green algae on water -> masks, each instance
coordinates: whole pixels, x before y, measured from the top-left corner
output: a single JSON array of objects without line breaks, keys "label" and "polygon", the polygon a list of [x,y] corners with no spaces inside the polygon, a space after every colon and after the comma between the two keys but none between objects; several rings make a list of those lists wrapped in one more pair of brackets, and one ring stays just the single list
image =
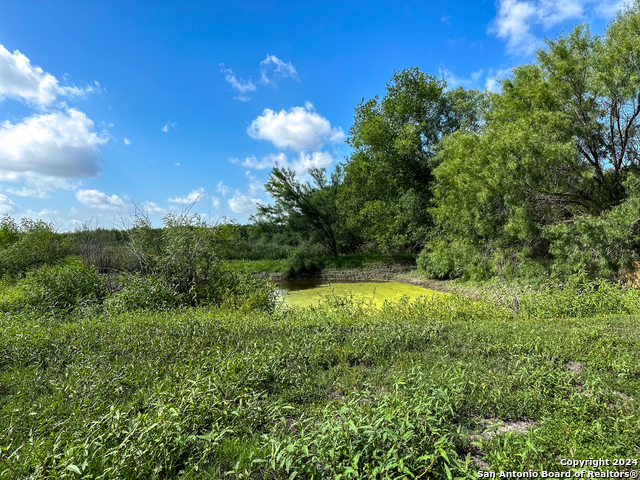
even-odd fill
[{"label": "green algae on water", "polygon": [[330,295],[345,296],[352,296],[355,301],[361,301],[365,303],[372,303],[377,306],[381,306],[385,300],[398,300],[404,296],[413,299],[426,295],[443,295],[442,293],[426,289],[422,287],[394,282],[365,282],[361,283],[329,283],[320,285],[314,288],[287,292],[284,298],[284,303],[289,306],[302,307],[317,304],[322,298]]}]

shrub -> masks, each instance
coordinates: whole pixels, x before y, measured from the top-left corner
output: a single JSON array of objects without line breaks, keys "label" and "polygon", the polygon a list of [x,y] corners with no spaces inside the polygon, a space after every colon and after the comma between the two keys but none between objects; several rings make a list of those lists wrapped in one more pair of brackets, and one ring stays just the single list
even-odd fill
[{"label": "shrub", "polygon": [[51,223],[23,218],[19,227],[10,217],[5,216],[0,223],[0,277],[21,277],[27,272],[42,265],[53,265],[60,261],[73,252],[71,240],[56,233]]},{"label": "shrub", "polygon": [[63,264],[52,266],[46,265],[33,272],[29,273],[24,280],[20,281],[16,286],[16,292],[22,292],[21,297],[14,303],[23,307],[41,311],[70,312],[80,307],[100,304],[107,295],[107,289],[99,273],[95,269],[76,262],[68,264]]},{"label": "shrub", "polygon": [[640,212],[640,196],[636,193],[640,185],[640,179],[632,177],[625,183],[627,188],[631,193],[630,197],[619,205],[599,215],[585,215],[577,217],[571,224],[560,224],[548,227],[545,231],[545,235],[550,242],[550,251],[554,257],[554,269],[557,274],[564,276],[585,272],[592,278],[614,278],[619,272],[633,268],[633,264],[638,261],[640,248],[640,226],[638,219]]},{"label": "shrub", "polygon": [[440,279],[449,279],[458,278],[468,273],[475,260],[472,250],[467,246],[456,243],[452,243],[445,241],[437,241],[430,244],[422,250],[417,260],[418,269],[431,278]]},{"label": "shrub", "polygon": [[218,284],[213,286],[217,291],[207,293],[211,295],[214,293],[219,296],[219,300],[212,302],[213,298],[209,297],[209,303],[220,304],[248,310],[273,311],[276,305],[277,300],[277,296],[275,284],[268,280],[259,278],[253,274],[226,270],[223,275],[219,276]]},{"label": "shrub", "polygon": [[179,305],[180,300],[164,282],[149,276],[125,276],[121,277],[123,288],[115,294],[106,299],[105,304],[105,310],[111,313],[122,313],[135,310],[146,309],[150,310],[155,309],[164,309],[173,308]]},{"label": "shrub", "polygon": [[312,275],[320,271],[323,267],[322,257],[324,252],[321,246],[304,242],[300,245],[286,261],[284,267],[284,274],[289,277],[296,275]]}]

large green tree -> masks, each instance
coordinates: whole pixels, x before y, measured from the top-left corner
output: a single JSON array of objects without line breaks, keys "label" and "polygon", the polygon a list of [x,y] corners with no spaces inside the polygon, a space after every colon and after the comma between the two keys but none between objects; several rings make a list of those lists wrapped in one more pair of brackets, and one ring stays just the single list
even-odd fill
[{"label": "large green tree", "polygon": [[[603,36],[592,35],[586,26],[579,26],[569,35],[548,41],[546,47],[537,52],[537,62],[515,68],[511,77],[503,81],[501,94],[492,96],[492,105],[482,132],[457,132],[441,143],[440,164],[434,173],[438,183],[435,189],[436,207],[432,213],[450,241],[464,243],[479,252],[491,249],[497,252],[516,251],[521,256],[546,256],[559,250],[550,244],[558,236],[547,234],[554,225],[565,224],[570,228],[580,219],[591,217],[614,218],[606,213],[625,202],[629,195],[628,188],[630,176],[636,175],[639,166],[640,86],[640,9],[637,3],[608,26]],[[579,220],[581,226],[601,224]]]},{"label": "large green tree", "polygon": [[386,95],[381,100],[377,97],[363,102],[356,108],[354,121],[348,141],[353,150],[345,168],[345,181],[340,193],[340,201],[349,226],[360,231],[365,238],[374,240],[383,247],[394,248],[420,245],[426,237],[431,221],[428,209],[432,196],[433,175],[432,171],[436,164],[437,146],[442,137],[458,129],[473,131],[480,129],[483,115],[484,96],[480,92],[460,90],[446,91],[446,83],[415,68],[411,68],[394,74],[387,87]]}]

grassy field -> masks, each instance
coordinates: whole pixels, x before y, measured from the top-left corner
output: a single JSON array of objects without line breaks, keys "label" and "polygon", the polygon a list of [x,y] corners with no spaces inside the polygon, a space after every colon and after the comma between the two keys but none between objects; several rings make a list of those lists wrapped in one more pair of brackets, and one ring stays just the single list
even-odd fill
[{"label": "grassy field", "polygon": [[372,310],[343,297],[330,298],[321,306],[268,313],[241,313],[229,309],[213,308],[130,313],[118,316],[90,315],[64,318],[5,314],[0,317],[0,479],[33,478],[293,478],[380,478],[477,478],[477,470],[565,470],[559,459],[640,458],[640,321],[635,315],[536,320],[522,318],[492,305],[449,295],[413,302],[401,301]]}]

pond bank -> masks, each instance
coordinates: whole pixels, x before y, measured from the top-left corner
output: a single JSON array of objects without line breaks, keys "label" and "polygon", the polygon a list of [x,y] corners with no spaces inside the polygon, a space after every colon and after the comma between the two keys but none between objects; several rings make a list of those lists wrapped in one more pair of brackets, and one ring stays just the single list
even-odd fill
[{"label": "pond bank", "polygon": [[288,278],[284,275],[277,273],[265,274],[264,277],[276,282],[287,280],[296,280],[300,279],[325,281],[326,282],[385,282],[392,281],[420,287],[444,293],[451,293],[453,289],[450,282],[423,278],[420,273],[416,272],[414,265],[400,264],[395,265],[369,266],[362,268],[351,268],[341,269],[327,268],[314,275],[298,276]]}]

